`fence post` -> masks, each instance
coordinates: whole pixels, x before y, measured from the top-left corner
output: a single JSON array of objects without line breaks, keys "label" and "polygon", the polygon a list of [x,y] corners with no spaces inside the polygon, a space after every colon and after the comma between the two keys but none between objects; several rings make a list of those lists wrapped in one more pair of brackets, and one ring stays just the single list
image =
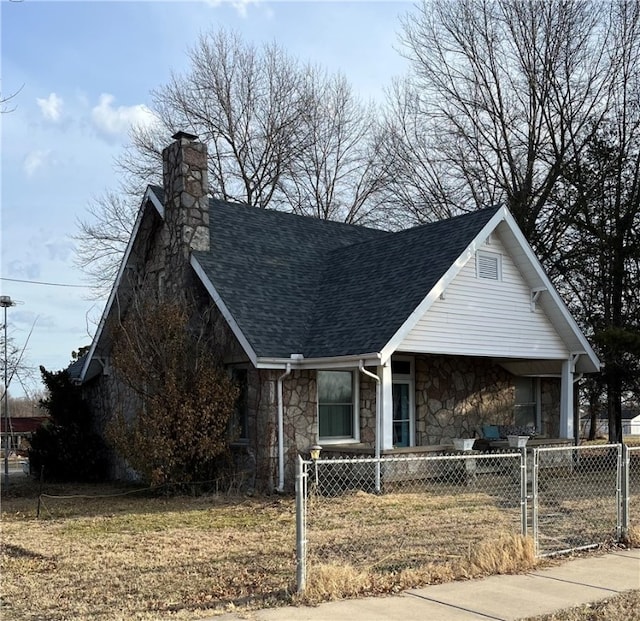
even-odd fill
[{"label": "fence post", "polygon": [[298,455],[298,459],[296,467],[295,489],[296,493],[296,571],[297,593],[303,592],[306,586],[306,548],[307,544],[306,535],[306,485],[305,485],[307,474],[302,456]]},{"label": "fence post", "polygon": [[538,511],[538,479],[539,457],[539,450],[534,447],[533,452],[532,490],[533,502],[532,515],[535,557],[539,557],[539,544]]},{"label": "fence post", "polygon": [[527,458],[526,447],[522,447],[520,450],[520,471],[521,475],[520,479],[521,497],[521,531],[523,536],[526,537],[528,529],[527,517],[528,509],[527,470]]},{"label": "fence post", "polygon": [[620,492],[619,506],[621,510],[621,523],[620,527],[619,538],[623,540],[627,540],[629,532],[630,488],[630,454],[627,446],[622,443],[621,470],[620,474],[619,472],[621,493]]}]

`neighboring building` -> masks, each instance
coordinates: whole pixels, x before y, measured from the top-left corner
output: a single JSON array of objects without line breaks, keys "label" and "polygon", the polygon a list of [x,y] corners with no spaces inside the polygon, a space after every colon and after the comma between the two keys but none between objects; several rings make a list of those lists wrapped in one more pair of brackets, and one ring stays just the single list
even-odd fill
[{"label": "neighboring building", "polygon": [[640,435],[640,411],[637,409],[633,409],[623,408],[622,413],[622,432],[623,436],[628,435]]},{"label": "neighboring building", "polygon": [[116,281],[80,375],[100,419],[106,420],[123,397],[122,387],[111,372],[109,320],[126,312],[127,303],[142,281],[157,283],[159,297],[190,291],[217,309],[219,324],[226,335],[225,362],[244,391],[235,448],[248,454],[259,488],[292,488],[295,458],[316,443],[343,453],[413,451],[480,433],[483,424],[509,425],[550,438],[574,437],[573,385],[578,374],[598,372],[599,361],[549,280],[508,210],[496,207],[398,232],[387,232],[218,201],[207,198],[206,148],[193,136],[181,132],[164,152],[164,188],[148,187]]},{"label": "neighboring building", "polygon": [[[640,411],[636,408],[622,408],[621,416],[622,426],[622,436],[635,435],[640,435]],[[600,412],[596,418],[596,437],[608,437],[609,424],[607,412]],[[591,425],[591,418],[589,414],[586,414],[581,417],[581,437],[585,438],[589,437],[589,433]]]},{"label": "neighboring building", "polygon": [[3,416],[0,419],[0,446],[4,450],[5,446],[10,446],[10,453],[25,455],[28,450],[30,440],[34,432],[38,430],[50,418],[41,416],[11,417],[7,418]]}]

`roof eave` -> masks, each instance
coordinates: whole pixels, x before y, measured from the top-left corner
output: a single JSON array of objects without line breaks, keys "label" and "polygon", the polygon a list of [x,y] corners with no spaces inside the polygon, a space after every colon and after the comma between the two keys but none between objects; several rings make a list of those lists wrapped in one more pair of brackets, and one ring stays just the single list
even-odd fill
[{"label": "roof eave", "polygon": [[[521,246],[523,252],[545,287],[549,296],[576,340],[577,346],[570,346],[570,356],[578,354],[580,358],[580,373],[595,373],[601,370],[601,362],[556,289],[551,282],[540,262],[516,222],[512,214],[505,209],[504,219],[510,230]],[[584,359],[585,355],[588,363]]]},{"label": "roof eave", "polygon": [[190,263],[196,274],[230,327],[235,336],[252,363],[256,368],[258,359],[254,349],[248,340],[206,272],[196,257],[191,253]]},{"label": "roof eave", "polygon": [[122,279],[127,264],[145,213],[144,207],[149,200],[164,220],[164,207],[149,185],[145,192],[124,254],[116,277],[95,334],[85,362],[80,373],[79,378],[80,383],[84,382],[92,359],[95,354],[96,347],[104,330],[105,325]]},{"label": "roof eave", "polygon": [[480,231],[428,294],[383,348],[381,353],[383,361],[388,359],[396,350],[421,318],[438,298],[443,293],[467,262],[501,222],[505,223],[522,249],[523,253],[546,289],[553,303],[558,309],[563,320],[569,328],[575,340],[575,344],[568,344],[570,357],[576,354],[580,354],[579,360],[580,372],[585,373],[599,372],[601,365],[597,356],[548,277],[541,264],[521,231],[512,215],[506,207],[501,207]]},{"label": "roof eave", "polygon": [[483,227],[451,266],[437,282],[382,349],[381,354],[383,360],[389,359],[417,323],[446,289],[477,250],[505,217],[508,211],[502,206]]},{"label": "roof eave", "polygon": [[380,353],[367,353],[363,354],[355,354],[342,356],[307,358],[299,357],[293,353],[290,358],[282,357],[259,357],[254,365],[258,368],[269,369],[284,369],[288,366],[293,369],[326,369],[353,368],[359,366],[361,362],[366,366],[378,366],[382,364],[382,357]]}]

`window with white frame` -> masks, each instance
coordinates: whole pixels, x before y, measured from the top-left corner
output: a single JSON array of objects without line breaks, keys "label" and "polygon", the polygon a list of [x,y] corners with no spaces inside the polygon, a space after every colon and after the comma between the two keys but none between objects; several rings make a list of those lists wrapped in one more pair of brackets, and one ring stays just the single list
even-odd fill
[{"label": "window with white frame", "polygon": [[348,370],[318,370],[317,375],[318,407],[319,433],[320,441],[345,440],[357,439],[356,414],[356,388],[357,379],[353,372]]},{"label": "window with white frame", "polygon": [[500,254],[492,252],[482,251],[478,251],[476,254],[476,274],[478,278],[482,279],[498,281],[502,279],[502,258]]}]

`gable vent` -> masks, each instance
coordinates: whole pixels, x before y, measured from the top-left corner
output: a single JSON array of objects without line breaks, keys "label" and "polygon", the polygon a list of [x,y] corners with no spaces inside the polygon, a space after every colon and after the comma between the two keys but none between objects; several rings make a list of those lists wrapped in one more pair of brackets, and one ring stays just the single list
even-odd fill
[{"label": "gable vent", "polygon": [[479,278],[491,280],[501,280],[501,256],[495,253],[477,252],[476,259],[477,277]]}]

